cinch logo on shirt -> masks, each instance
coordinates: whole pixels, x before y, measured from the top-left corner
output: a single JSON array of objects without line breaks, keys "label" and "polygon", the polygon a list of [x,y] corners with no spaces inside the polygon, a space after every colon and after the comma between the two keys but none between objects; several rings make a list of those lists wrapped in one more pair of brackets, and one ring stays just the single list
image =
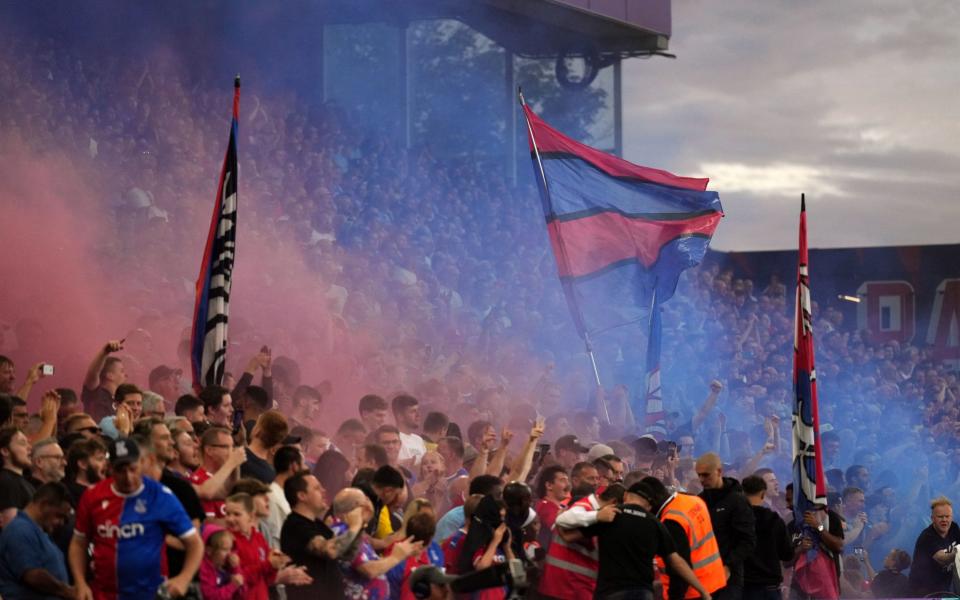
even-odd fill
[{"label": "cinch logo on shirt", "polygon": [[116,538],[121,539],[129,539],[145,534],[145,527],[139,523],[135,523],[120,525],[111,524],[108,520],[108,522],[101,524],[97,527],[97,533],[101,536],[110,539]]}]

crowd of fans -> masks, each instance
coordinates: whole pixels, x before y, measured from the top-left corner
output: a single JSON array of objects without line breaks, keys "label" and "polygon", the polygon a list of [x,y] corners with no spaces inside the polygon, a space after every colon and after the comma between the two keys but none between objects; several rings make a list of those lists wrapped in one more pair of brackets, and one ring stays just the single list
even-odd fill
[{"label": "crowd of fans", "polygon": [[[666,502],[651,476],[668,491],[702,493],[712,518],[723,491],[734,494],[746,521],[773,522],[759,505],[790,521],[785,485],[791,476],[793,289],[777,279],[755,283],[714,258],[685,274],[675,297],[665,306],[662,362],[666,436],[646,436],[641,332],[614,333],[597,345],[608,388],[594,390],[573,333],[544,234],[535,192],[470,163],[401,147],[361,127],[345,110],[309,107],[294,97],[246,95],[241,126],[241,227],[239,264],[259,244],[298,258],[297,278],[283,277],[284,264],[257,271],[246,287],[263,319],[234,316],[231,336],[231,373],[222,384],[193,395],[183,337],[166,347],[148,341],[188,326],[196,256],[171,256],[167,248],[196,248],[211,206],[186,190],[209,190],[225,138],[222,95],[199,83],[189,85],[167,63],[75,56],[50,42],[13,36],[0,42],[6,60],[0,62],[0,148],[66,160],[85,173],[100,196],[88,207],[112,234],[91,241],[105,268],[133,287],[132,338],[89,348],[85,376],[72,387],[44,389],[44,364],[73,359],[38,329],[35,316],[3,315],[0,367],[0,456],[0,525],[0,593],[5,597],[90,597],[88,592],[147,598],[163,582],[171,596],[195,586],[208,598],[265,598],[282,588],[288,597],[408,597],[414,567],[432,564],[460,574],[515,558],[527,565],[533,593],[566,598],[564,589],[594,591],[619,540],[595,518],[607,504],[644,505],[654,512]],[[831,511],[806,525],[819,531],[844,597],[941,591],[943,568],[913,551],[929,548],[946,564],[939,541],[960,537],[943,496],[956,496],[960,469],[960,386],[956,372],[913,344],[874,344],[833,306],[814,306],[822,446]],[[748,557],[765,542],[758,536],[738,549],[713,521],[729,585],[804,591],[805,579],[783,580],[779,563],[758,580]],[[564,561],[549,554],[570,543],[587,549],[598,536],[599,568],[579,580],[541,576]],[[308,314],[273,315],[272,302],[307,291],[316,305]],[[663,571],[671,573],[694,552],[663,541]],[[797,525],[797,545],[765,548],[791,565],[810,543]],[[568,542],[560,531],[585,528],[589,536]],[[896,587],[920,566],[923,576],[910,587]],[[614,521],[632,516],[609,508],[603,515]]]}]

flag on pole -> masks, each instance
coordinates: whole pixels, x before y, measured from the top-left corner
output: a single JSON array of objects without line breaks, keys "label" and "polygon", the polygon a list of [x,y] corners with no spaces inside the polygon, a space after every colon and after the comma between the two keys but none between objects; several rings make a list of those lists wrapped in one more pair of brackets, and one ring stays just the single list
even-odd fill
[{"label": "flag on pole", "polygon": [[[804,523],[804,513],[826,508],[826,487],[820,451],[819,421],[810,294],[805,198],[802,194],[799,230],[799,243],[795,319],[794,376],[794,404],[792,413],[794,508],[795,523]],[[799,556],[794,569],[794,584],[812,597],[831,600],[839,597],[837,574],[833,560],[815,543],[811,550]],[[805,534],[816,540],[820,539],[817,529],[805,526]],[[817,512],[825,528],[829,524],[825,514]]]},{"label": "flag on pole", "polygon": [[232,120],[227,148],[222,168],[213,212],[196,287],[196,295],[191,342],[191,360],[194,389],[199,389],[209,385],[219,385],[223,379],[226,359],[229,305],[235,254],[237,197],[237,146],[240,82],[239,76],[235,79]]},{"label": "flag on pole", "polygon": [[803,512],[811,510],[816,505],[826,505],[825,480],[819,448],[819,422],[811,311],[805,201],[802,196],[799,232],[799,257],[796,297],[794,367],[795,397],[792,420],[793,445],[794,509],[799,518],[796,522],[803,523]]},{"label": "flag on pole", "polygon": [[523,103],[535,174],[549,235],[564,292],[578,333],[584,340],[609,329],[642,320],[648,316],[655,290],[659,303],[667,301],[673,294],[682,271],[699,263],[723,214],[718,193],[706,191],[708,180],[675,176],[667,172],[633,164],[570,139],[551,127]]},{"label": "flag on pole", "polygon": [[661,311],[655,291],[651,311],[650,324],[646,357],[646,371],[647,381],[646,394],[645,433],[653,435],[658,441],[665,439],[667,434],[666,423],[666,414],[663,407],[660,378],[660,361],[662,328],[661,321]]}]

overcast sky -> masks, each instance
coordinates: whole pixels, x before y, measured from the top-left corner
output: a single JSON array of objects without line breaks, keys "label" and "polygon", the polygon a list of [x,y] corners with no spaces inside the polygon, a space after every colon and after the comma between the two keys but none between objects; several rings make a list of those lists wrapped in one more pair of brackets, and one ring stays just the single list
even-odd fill
[{"label": "overcast sky", "polygon": [[806,191],[811,247],[868,246],[960,242],[960,0],[842,0],[838,1],[736,0],[673,0],[673,35],[669,48],[679,58],[630,59],[624,67],[624,138],[626,159],[682,174],[708,176],[721,197],[726,215],[713,241],[716,249],[772,249],[796,247],[799,192]]}]

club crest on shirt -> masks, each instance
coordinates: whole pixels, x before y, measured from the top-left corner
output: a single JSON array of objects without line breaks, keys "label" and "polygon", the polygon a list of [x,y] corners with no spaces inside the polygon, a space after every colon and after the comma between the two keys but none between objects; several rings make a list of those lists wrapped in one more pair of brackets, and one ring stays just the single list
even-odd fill
[{"label": "club crest on shirt", "polygon": [[137,499],[135,503],[134,510],[139,514],[145,514],[147,511],[147,507],[145,502],[141,499]]},{"label": "club crest on shirt", "polygon": [[101,510],[105,510],[109,505],[109,500],[105,499],[101,502]]}]

